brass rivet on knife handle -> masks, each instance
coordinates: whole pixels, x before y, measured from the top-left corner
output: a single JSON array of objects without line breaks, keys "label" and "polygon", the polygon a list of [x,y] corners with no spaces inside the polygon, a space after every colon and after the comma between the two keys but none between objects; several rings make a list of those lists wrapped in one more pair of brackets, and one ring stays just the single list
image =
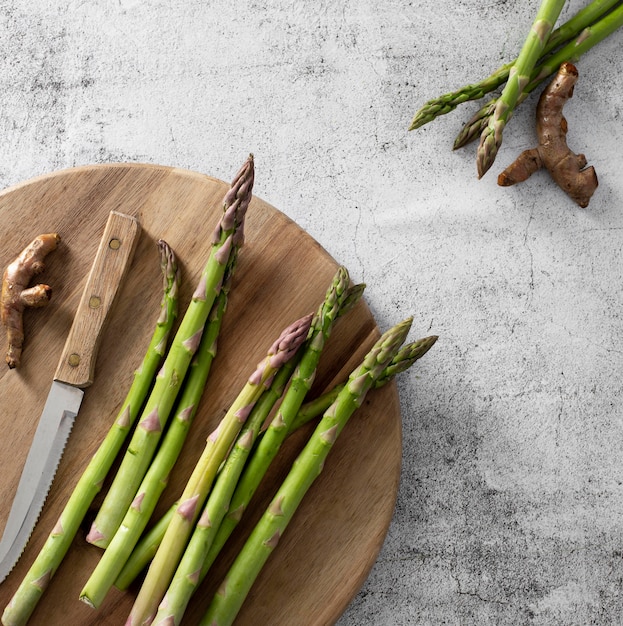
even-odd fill
[{"label": "brass rivet on knife handle", "polygon": [[97,352],[107,316],[115,300],[121,283],[131,263],[140,231],[140,224],[136,218],[114,211],[110,214],[72,325],[55,374],[54,379],[79,387],[87,387],[92,383]]}]

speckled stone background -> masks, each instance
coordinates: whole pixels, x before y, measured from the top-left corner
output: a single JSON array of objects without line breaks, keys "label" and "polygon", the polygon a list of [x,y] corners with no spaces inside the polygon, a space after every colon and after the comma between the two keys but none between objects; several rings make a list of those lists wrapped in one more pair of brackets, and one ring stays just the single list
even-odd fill
[{"label": "speckled stone background", "polygon": [[[256,193],[294,219],[367,286],[367,301],[383,329],[410,314],[415,316],[413,335],[439,334],[439,343],[414,372],[399,381],[404,424],[404,463],[394,519],[376,565],[339,626],[454,624],[606,625],[623,623],[623,481],[622,372],[623,80],[620,61],[623,30],[580,59],[576,93],[565,109],[571,148],[586,153],[601,183],[588,209],[578,209],[542,171],[517,188],[498,188],[496,174],[534,141],[534,95],[520,107],[510,125],[493,171],[477,181],[473,146],[453,153],[453,137],[476,107],[468,105],[418,131],[406,132],[413,113],[427,99],[481,77],[516,56],[538,7],[538,1],[358,0],[303,2],[292,0],[118,0],[98,1],[0,0],[0,188],[51,171],[91,163],[134,161],[177,166],[228,179],[250,151],[257,157]],[[585,3],[572,0],[563,9],[564,20]]]}]

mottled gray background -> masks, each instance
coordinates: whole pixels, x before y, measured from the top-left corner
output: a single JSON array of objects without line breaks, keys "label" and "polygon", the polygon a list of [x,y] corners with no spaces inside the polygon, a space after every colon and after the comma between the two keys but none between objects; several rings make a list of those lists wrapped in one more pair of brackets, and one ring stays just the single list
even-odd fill
[{"label": "mottled gray background", "polygon": [[[206,0],[1,1],[0,6],[0,188],[55,170],[91,163],[134,161],[177,166],[228,179],[250,151],[257,157],[256,194],[288,214],[367,286],[367,300],[382,328],[414,314],[413,336],[440,334],[438,345],[399,385],[404,422],[404,466],[394,519],[376,566],[340,622],[341,626],[452,624],[623,624],[623,431],[621,418],[623,177],[621,31],[579,61],[580,79],[567,109],[570,146],[586,153],[601,182],[588,210],[580,210],[541,172],[518,188],[497,188],[497,172],[534,141],[534,97],[524,103],[512,120],[493,172],[477,181],[473,147],[452,153],[452,139],[475,107],[468,105],[416,132],[406,132],[413,113],[426,99],[482,77],[517,54],[538,7],[538,1],[362,0],[302,2],[298,0]],[[573,0],[563,10],[567,18],[584,3]]]}]

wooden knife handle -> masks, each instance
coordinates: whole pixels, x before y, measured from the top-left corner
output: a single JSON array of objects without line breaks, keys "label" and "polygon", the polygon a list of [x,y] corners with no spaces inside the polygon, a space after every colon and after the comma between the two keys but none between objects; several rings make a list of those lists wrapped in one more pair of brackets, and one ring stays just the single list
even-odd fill
[{"label": "wooden knife handle", "polygon": [[92,383],[97,353],[107,317],[113,305],[123,279],[131,263],[141,229],[138,219],[112,210],[109,216],[100,244],[59,362],[54,379],[79,387],[87,387]]}]

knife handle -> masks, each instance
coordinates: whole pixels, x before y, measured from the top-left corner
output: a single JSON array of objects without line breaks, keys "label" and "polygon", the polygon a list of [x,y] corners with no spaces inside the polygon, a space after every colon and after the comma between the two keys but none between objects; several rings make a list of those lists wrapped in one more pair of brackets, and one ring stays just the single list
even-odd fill
[{"label": "knife handle", "polygon": [[139,222],[136,218],[112,210],[109,217],[83,292],[55,374],[54,379],[78,387],[87,387],[92,383],[97,353],[106,319],[118,293],[122,281],[131,263],[141,229]]}]

